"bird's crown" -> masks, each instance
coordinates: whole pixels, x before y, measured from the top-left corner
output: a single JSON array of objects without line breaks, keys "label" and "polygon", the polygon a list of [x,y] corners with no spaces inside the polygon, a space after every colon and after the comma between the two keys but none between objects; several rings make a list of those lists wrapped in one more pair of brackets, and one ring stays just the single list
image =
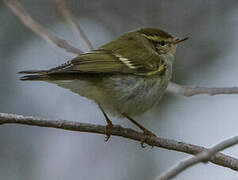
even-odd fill
[{"label": "bird's crown", "polygon": [[173,37],[173,36],[166,32],[160,29],[150,28],[144,28],[139,30],[136,32],[144,36],[148,39],[156,41],[157,40],[167,39],[171,39],[172,41]]}]

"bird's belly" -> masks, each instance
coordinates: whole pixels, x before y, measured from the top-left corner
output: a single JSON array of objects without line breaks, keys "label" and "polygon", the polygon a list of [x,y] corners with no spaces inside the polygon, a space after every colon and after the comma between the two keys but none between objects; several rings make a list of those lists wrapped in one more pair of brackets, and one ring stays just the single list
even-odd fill
[{"label": "bird's belly", "polygon": [[166,89],[168,84],[168,80],[156,77],[152,78],[147,78],[135,76],[123,77],[119,76],[115,76],[108,79],[104,81],[106,92],[107,100],[104,102],[102,102],[102,106],[105,106],[105,108],[110,110],[112,113],[117,115],[126,114],[130,116],[134,116],[142,114],[151,108],[156,104],[157,104],[164,93]]},{"label": "bird's belly", "polygon": [[160,99],[164,93],[167,87],[168,83],[168,79],[164,79],[160,77],[149,78],[137,76],[133,76],[113,75],[115,76],[106,77],[98,83],[86,81],[78,80],[55,81],[56,84],[62,87],[69,89],[73,92],[93,100],[104,108],[105,111],[110,113],[116,116],[122,116],[122,114],[126,114],[129,116],[134,116],[142,114],[158,103]]}]

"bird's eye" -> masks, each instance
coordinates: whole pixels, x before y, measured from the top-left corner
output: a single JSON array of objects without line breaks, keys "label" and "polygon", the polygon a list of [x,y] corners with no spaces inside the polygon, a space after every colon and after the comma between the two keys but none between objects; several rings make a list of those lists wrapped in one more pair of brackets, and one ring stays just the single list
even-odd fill
[{"label": "bird's eye", "polygon": [[160,40],[159,45],[164,46],[166,44],[165,41],[161,41]]}]

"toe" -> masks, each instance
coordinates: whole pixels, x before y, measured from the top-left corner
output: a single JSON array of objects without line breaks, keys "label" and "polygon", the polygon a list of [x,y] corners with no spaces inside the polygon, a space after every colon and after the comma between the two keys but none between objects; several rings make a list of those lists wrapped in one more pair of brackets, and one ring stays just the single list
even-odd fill
[{"label": "toe", "polygon": [[[155,134],[148,130],[145,130],[141,139],[141,142],[140,143],[142,148],[145,148],[147,146],[145,145],[144,145],[147,139],[153,137],[157,137]],[[153,146],[152,147],[153,149]]]},{"label": "toe", "polygon": [[106,136],[104,140],[106,142],[110,139],[111,135],[111,129],[113,126],[113,124],[112,123],[108,123],[105,128],[105,132]]}]

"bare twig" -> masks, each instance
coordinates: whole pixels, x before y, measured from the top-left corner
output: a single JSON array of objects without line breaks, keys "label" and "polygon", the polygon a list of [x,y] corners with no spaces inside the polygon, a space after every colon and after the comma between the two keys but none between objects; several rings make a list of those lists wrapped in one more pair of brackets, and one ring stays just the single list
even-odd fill
[{"label": "bare twig", "polygon": [[[94,133],[101,134],[105,134],[106,127],[101,125],[97,125],[85,123],[74,122],[70,121],[56,120],[51,120],[37,117],[33,117],[4,113],[0,113],[0,124],[23,124],[33,126],[47,127],[56,128],[73,131],[84,132]],[[156,137],[150,137],[144,141],[149,145],[164,148],[169,150],[173,150],[190,154],[195,155],[204,151],[208,149],[200,146],[189,144],[182,142],[178,142],[174,140]],[[212,157],[209,161],[220,166],[226,167],[236,171],[238,171],[238,159],[225,155],[221,153],[218,153]],[[140,141],[143,137],[143,133],[127,128],[122,127],[117,125],[112,127],[110,131],[112,135],[118,136],[133,140]]]},{"label": "bare twig", "polygon": [[171,82],[170,82],[168,87],[167,90],[169,92],[175,94],[189,97],[191,96],[203,94],[212,95],[230,94],[238,94],[238,87],[224,87],[216,88],[200,87],[184,86]]},{"label": "bare twig", "polygon": [[79,42],[83,42],[84,46],[86,49],[86,51],[90,51],[93,50],[93,46],[92,45],[85,34],[81,27],[79,21],[75,19],[66,3],[64,0],[51,0],[53,1],[56,8],[60,14],[61,14],[72,29],[75,34],[79,37]]},{"label": "bare twig", "polygon": [[52,33],[50,32],[46,29],[40,24],[33,19],[24,9],[18,1],[19,0],[2,0],[21,21],[24,25],[33,31],[43,39],[47,42],[52,45],[55,45],[61,48],[63,48],[67,51],[71,53],[73,53],[79,55],[83,52],[67,43],[68,42],[64,40],[59,38]]},{"label": "bare twig", "polygon": [[[210,161],[218,165],[238,171],[238,159],[228,156],[218,152],[237,143],[238,137],[235,137],[227,140],[210,149],[206,149],[200,146],[179,142],[173,140],[154,137],[146,139],[146,143],[150,145],[195,155],[201,153],[195,157],[182,161],[167,172],[159,177],[158,180],[163,180],[170,179],[189,167],[202,161]],[[0,124],[22,124],[34,126],[57,128],[67,130],[85,132],[103,134],[105,134],[105,126],[66,121],[55,120],[51,120],[35,117],[26,117],[19,115],[0,113]],[[20,19],[22,23],[33,31],[50,44],[63,48],[69,52],[80,55],[82,51],[70,45],[64,40],[59,38],[50,32],[32,18],[24,9],[17,0],[3,0],[15,15]],[[220,94],[238,94],[238,87],[224,88],[215,88],[197,87],[183,86],[171,82],[168,87],[167,91],[176,94],[186,96],[191,96],[201,94],[215,95]],[[84,43],[84,45],[88,50],[92,50],[93,48],[90,42],[80,27],[79,23],[74,18],[64,0],[53,0],[58,10],[66,20],[70,26],[79,36]],[[126,138],[138,141],[142,140],[143,134],[133,130],[119,126],[114,126],[111,130],[112,135],[120,136]]]},{"label": "bare twig", "polygon": [[183,171],[192,166],[200,162],[202,162],[209,161],[212,157],[213,156],[220,151],[235,145],[238,144],[238,136],[235,136],[223,141],[211,148],[207,150],[202,152],[196,156],[193,157],[179,162],[179,163],[157,178],[157,180],[168,180],[176,176]]}]

